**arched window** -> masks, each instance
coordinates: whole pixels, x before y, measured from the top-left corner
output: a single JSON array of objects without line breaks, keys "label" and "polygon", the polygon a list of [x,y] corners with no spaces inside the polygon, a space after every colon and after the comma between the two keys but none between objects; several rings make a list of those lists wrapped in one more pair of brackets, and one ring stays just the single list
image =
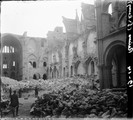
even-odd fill
[{"label": "arched window", "polygon": [[33,62],[33,68],[36,68],[36,62]]},{"label": "arched window", "polygon": [[46,67],[47,65],[46,61],[45,63],[44,61],[43,66]]},{"label": "arched window", "polygon": [[43,74],[43,79],[46,80],[47,79],[47,75],[45,74]]},{"label": "arched window", "polygon": [[7,69],[7,64],[3,64],[3,69]]},{"label": "arched window", "polygon": [[12,51],[14,54],[14,48],[13,46]]},{"label": "arched window", "polygon": [[35,73],[33,76],[33,79],[37,79],[37,77]]},{"label": "arched window", "polygon": [[110,3],[108,7],[108,12],[111,16],[113,12],[112,6],[112,3]]},{"label": "arched window", "polygon": [[7,53],[9,53],[9,46],[7,46]]},{"label": "arched window", "polygon": [[13,66],[15,66],[15,61],[13,61]]},{"label": "arched window", "polygon": [[118,27],[122,27],[126,26],[126,13],[123,13],[120,18],[118,23]]}]

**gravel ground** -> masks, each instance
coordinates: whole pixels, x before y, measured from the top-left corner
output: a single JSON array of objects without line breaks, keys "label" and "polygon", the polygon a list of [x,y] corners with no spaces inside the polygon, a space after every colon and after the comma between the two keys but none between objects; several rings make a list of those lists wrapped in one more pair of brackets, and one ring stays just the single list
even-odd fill
[{"label": "gravel ground", "polygon": [[[19,108],[19,113],[18,111],[19,115],[19,116],[15,118],[32,118],[35,117],[30,115],[30,110],[31,104],[35,102],[36,98],[30,98],[26,99],[22,98],[19,98],[20,105]],[[6,115],[2,117],[4,118],[13,118],[13,116],[11,112],[10,112]]]},{"label": "gravel ground", "polygon": [[[19,116],[15,118],[31,118],[35,117],[30,115],[30,110],[32,103],[34,103],[37,98],[35,98],[35,92],[33,89],[32,91],[25,93],[22,94],[22,98],[19,98],[19,104],[20,102],[19,110],[18,114],[19,112]],[[11,112],[7,113],[9,114],[3,116],[3,118],[13,118],[13,116]],[[42,90],[40,91],[39,92],[39,96],[43,95],[44,91]],[[27,98],[29,99],[24,99]]]}]

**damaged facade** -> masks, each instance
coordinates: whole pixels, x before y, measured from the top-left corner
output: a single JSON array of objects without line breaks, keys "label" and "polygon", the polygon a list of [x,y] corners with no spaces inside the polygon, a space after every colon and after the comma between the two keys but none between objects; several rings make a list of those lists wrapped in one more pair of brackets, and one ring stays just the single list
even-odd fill
[{"label": "damaged facade", "polygon": [[[52,41],[57,41],[57,43],[58,45],[55,44],[53,48],[51,46],[52,50],[51,48],[48,55],[49,60],[48,60],[50,63],[48,67],[49,69],[49,76],[50,78],[69,77],[76,75],[85,75],[89,77],[97,77],[98,79],[98,71],[97,67],[98,57],[97,47],[96,36],[96,25],[95,10],[94,5],[90,5],[82,3],[82,13],[81,20],[79,20],[79,18],[77,14],[75,19],[71,19],[63,17],[63,21],[66,31],[66,33],[63,33],[63,31],[58,32],[56,31],[57,27],[52,33],[54,34],[54,38],[53,36]],[[50,32],[48,35],[47,41],[50,41]],[[56,37],[60,35],[58,34],[63,34],[61,35],[65,37],[61,37],[63,38]]]},{"label": "damaged facade", "polygon": [[99,72],[101,90],[103,88],[126,87],[126,1],[111,0],[107,0],[101,1],[102,0],[97,0],[96,3],[97,23],[97,38],[98,44]]},{"label": "damaged facade", "polygon": [[7,34],[2,34],[2,46],[1,52],[3,53],[2,60],[2,72],[3,76],[7,76],[13,78],[17,80],[28,79],[50,79],[70,77],[77,75],[82,75],[91,78],[99,79],[100,83],[101,89],[105,88],[120,87],[125,87],[126,83],[126,2],[114,1],[106,0],[102,1],[98,0],[95,3],[96,6],[83,3],[81,6],[82,10],[82,14],[80,20],[77,13],[75,19],[71,19],[63,17],[63,21],[66,31],[67,32],[63,33],[63,27],[56,27],[53,31],[49,31],[46,38],[42,38],[28,37],[25,32],[21,37],[21,35]]},{"label": "damaged facade", "polygon": [[28,37],[25,32],[21,37],[21,35],[7,34],[2,34],[1,38],[2,38],[1,46],[3,46],[1,50],[2,54],[2,63],[3,61],[1,68],[3,68],[2,71],[3,76],[5,76],[18,80],[35,78],[34,79],[44,78],[43,77],[46,73],[46,67],[43,63],[47,62],[46,51],[47,43],[46,39],[42,38]]}]

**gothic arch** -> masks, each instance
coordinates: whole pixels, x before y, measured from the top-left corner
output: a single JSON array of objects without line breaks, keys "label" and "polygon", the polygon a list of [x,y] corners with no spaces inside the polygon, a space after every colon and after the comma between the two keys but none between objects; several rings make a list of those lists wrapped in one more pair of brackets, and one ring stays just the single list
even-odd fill
[{"label": "gothic arch", "polygon": [[85,62],[85,69],[87,74],[90,75],[94,74],[95,72],[95,65],[96,65],[95,61],[93,57],[89,57]]},{"label": "gothic arch", "polygon": [[115,51],[115,47],[119,46],[123,46],[126,47],[126,44],[123,42],[119,40],[115,40],[117,41],[110,43],[110,46],[109,44],[105,51],[103,57],[103,58],[105,65],[109,64],[107,63],[110,62],[110,58],[108,57],[106,56],[108,56],[110,51],[113,50],[112,48],[114,48]]},{"label": "gothic arch", "polygon": [[36,61],[37,61],[37,57],[33,54],[30,54],[28,57],[29,60],[30,58],[35,60]]},{"label": "gothic arch", "polygon": [[104,13],[108,13],[109,6],[113,3],[112,2],[111,0],[105,0],[105,2],[103,4],[103,11]]},{"label": "gothic arch", "polygon": [[126,46],[123,42],[119,41],[116,41],[112,43],[108,46],[104,55],[105,68],[108,73],[106,75],[106,79],[108,79],[110,83],[110,87],[125,87],[126,85]]},{"label": "gothic arch", "polygon": [[44,72],[43,77],[44,78],[42,79],[47,80],[47,76]]},{"label": "gothic arch", "polygon": [[30,54],[27,59],[28,63],[30,63],[33,68],[36,68],[37,66],[37,58],[34,54]]},{"label": "gothic arch", "polygon": [[[123,27],[126,26],[126,12],[123,12],[119,18],[118,20],[118,29],[119,27]],[[121,26],[122,22],[124,22],[124,26]],[[125,19],[125,20],[124,20]],[[123,21],[124,20],[124,21]]]}]

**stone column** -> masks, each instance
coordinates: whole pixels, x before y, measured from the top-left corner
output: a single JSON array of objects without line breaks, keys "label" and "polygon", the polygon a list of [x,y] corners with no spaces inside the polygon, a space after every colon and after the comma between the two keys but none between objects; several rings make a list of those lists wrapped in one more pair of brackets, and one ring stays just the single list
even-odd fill
[{"label": "stone column", "polygon": [[103,65],[98,65],[99,73],[100,86],[101,91],[104,87],[104,83],[103,70]]},{"label": "stone column", "polygon": [[87,43],[84,41],[82,44],[83,50],[83,55],[85,59],[87,55]]},{"label": "stone column", "polygon": [[69,43],[70,42],[66,41],[65,52],[65,56],[66,68],[66,77],[70,76],[69,75]]}]

